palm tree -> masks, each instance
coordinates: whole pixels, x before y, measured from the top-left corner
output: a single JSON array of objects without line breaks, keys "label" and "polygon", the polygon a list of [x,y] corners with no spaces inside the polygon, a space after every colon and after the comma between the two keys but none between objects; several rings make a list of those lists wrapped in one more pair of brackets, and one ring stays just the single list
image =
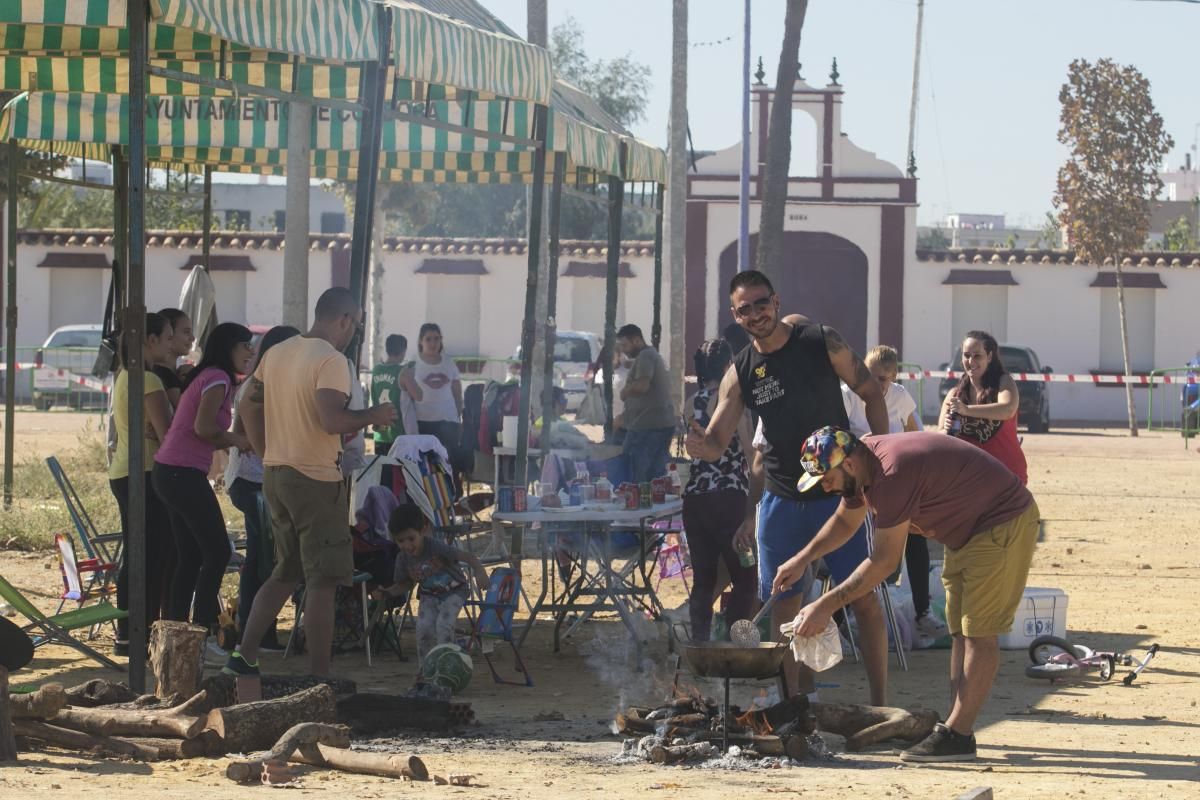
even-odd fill
[{"label": "palm tree", "polygon": [[792,113],[792,93],[798,70],[798,53],[803,25],[807,9],[807,0],[787,0],[783,41],[778,66],[774,97],[770,112],[763,195],[756,260],[756,268],[769,275],[778,263],[783,250],[783,228],[788,189],[788,179],[791,149]]}]

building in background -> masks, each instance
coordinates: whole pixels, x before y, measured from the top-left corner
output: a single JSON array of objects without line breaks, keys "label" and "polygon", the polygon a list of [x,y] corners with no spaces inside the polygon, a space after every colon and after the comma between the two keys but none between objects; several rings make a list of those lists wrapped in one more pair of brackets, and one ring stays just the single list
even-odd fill
[{"label": "building in background", "polygon": [[[286,179],[278,176],[253,176],[222,173],[214,173],[212,189],[213,216],[217,227],[222,230],[265,231],[284,232],[286,223]],[[314,182],[310,191],[309,232],[324,234],[341,233],[348,231],[345,205],[339,196]],[[112,185],[112,170],[110,165],[90,161],[85,169],[81,163],[73,162],[65,169],[71,179],[82,180],[85,176],[89,182]],[[191,190],[196,194],[197,211],[202,203],[202,177],[194,171],[190,177]]]}]

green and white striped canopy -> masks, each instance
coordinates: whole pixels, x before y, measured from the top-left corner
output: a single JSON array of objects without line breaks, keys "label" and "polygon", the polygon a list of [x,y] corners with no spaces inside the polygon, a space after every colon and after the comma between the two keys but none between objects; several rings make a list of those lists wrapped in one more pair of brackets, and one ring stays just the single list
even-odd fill
[{"label": "green and white striped canopy", "polygon": [[[262,62],[284,65],[299,58],[307,67],[357,65],[379,58],[378,7],[391,8],[393,18],[393,55],[389,78],[428,82],[540,104],[548,104],[554,82],[548,52],[508,34],[484,30],[428,9],[440,0],[153,0],[148,53],[152,65],[164,60],[235,63]],[[43,60],[36,72],[53,74],[55,61],[83,57],[122,56],[128,54],[128,35],[125,28],[126,0],[5,0],[0,3],[0,54],[7,58],[25,56]],[[29,69],[19,71],[16,86],[11,81],[13,67],[4,64],[5,90],[85,91],[91,87],[62,85],[67,76],[57,75],[55,85],[28,86]],[[263,87],[303,92],[302,86],[283,81],[284,75],[267,75]],[[357,75],[345,75],[346,85],[358,91]],[[312,90],[316,98],[324,81],[318,77]],[[115,91],[126,90],[118,82]]]},{"label": "green and white striped canopy", "polygon": [[[496,182],[494,175],[512,173],[525,176],[504,181],[525,180],[532,176],[532,145],[502,140],[488,134],[528,137],[528,105],[517,105],[505,115],[502,100],[431,101],[421,107],[421,114],[436,120],[472,121],[480,135],[439,128],[417,122],[386,120],[382,131],[383,170],[415,170],[423,179],[452,182]],[[265,98],[147,97],[146,141],[151,159],[188,163],[284,169],[288,122],[286,104]],[[16,138],[24,142],[71,143],[78,146],[53,148],[68,155],[105,159],[105,146],[129,144],[128,97],[124,95],[38,92],[15,97],[0,114],[0,139]],[[620,176],[619,136],[595,128],[562,112],[553,112],[546,142],[550,152],[566,152],[569,170]],[[314,177],[354,179],[361,131],[355,113],[320,107],[312,116],[310,144],[314,154]],[[628,180],[650,180],[633,176],[630,168],[646,159],[627,160]],[[472,178],[467,174],[478,171],[492,173],[488,178]]]}]

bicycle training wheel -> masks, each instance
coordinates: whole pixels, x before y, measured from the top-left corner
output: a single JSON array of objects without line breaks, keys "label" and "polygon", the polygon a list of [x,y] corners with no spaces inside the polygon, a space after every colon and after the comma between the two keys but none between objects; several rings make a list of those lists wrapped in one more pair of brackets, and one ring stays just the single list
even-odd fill
[{"label": "bicycle training wheel", "polygon": [[1055,657],[1061,655],[1066,655],[1074,659],[1086,657],[1085,649],[1073,645],[1068,641],[1062,638],[1053,636],[1042,636],[1035,639],[1029,646],[1028,651],[1031,662],[1035,665],[1045,664]]},{"label": "bicycle training wheel", "polygon": [[1111,656],[1106,656],[1101,661],[1099,669],[1099,675],[1102,680],[1106,681],[1112,678],[1115,671],[1115,659]]}]

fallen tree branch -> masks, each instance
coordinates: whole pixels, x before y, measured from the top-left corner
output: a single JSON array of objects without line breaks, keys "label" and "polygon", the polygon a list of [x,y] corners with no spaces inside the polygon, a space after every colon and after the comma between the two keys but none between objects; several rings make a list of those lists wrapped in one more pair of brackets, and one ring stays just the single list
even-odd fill
[{"label": "fallen tree branch", "polygon": [[847,751],[857,752],[871,745],[893,738],[911,741],[922,739],[930,733],[938,720],[938,715],[934,710],[925,709],[910,711],[899,708],[844,704],[814,703],[809,707],[817,719],[817,729],[845,736]]},{"label": "fallen tree branch", "polygon": [[11,696],[10,702],[12,717],[16,719],[47,719],[54,716],[67,705],[67,695],[61,684],[55,683],[50,683],[29,694]]},{"label": "fallen tree branch", "polygon": [[337,747],[348,747],[350,742],[349,729],[344,726],[319,723],[300,723],[288,729],[269,751],[258,755],[253,758],[234,761],[229,764],[226,770],[226,776],[232,780],[240,782],[249,782],[259,780],[265,762],[286,762],[293,756],[298,748],[305,744],[321,743]]},{"label": "fallen tree branch", "polygon": [[122,735],[189,739],[199,734],[206,724],[204,718],[180,712],[192,704],[194,698],[179,706],[167,709],[154,709],[78,708],[68,707],[61,710],[51,721],[56,725],[101,736],[118,736]]},{"label": "fallen tree branch", "polygon": [[422,781],[428,780],[428,771],[422,760],[414,755],[405,756],[382,753],[369,753],[331,747],[320,743],[302,745],[293,756],[292,760],[312,765],[332,768],[351,773],[377,775],[395,778],[405,778]]},{"label": "fallen tree branch", "polygon": [[139,695],[124,684],[101,679],[94,679],[66,690],[69,705],[76,707],[87,708],[134,701]]},{"label": "fallen tree branch", "polygon": [[119,738],[83,732],[57,726],[34,720],[24,719],[13,721],[14,731],[18,736],[38,740],[57,747],[74,750],[150,762],[159,760],[160,754],[157,747]]}]

